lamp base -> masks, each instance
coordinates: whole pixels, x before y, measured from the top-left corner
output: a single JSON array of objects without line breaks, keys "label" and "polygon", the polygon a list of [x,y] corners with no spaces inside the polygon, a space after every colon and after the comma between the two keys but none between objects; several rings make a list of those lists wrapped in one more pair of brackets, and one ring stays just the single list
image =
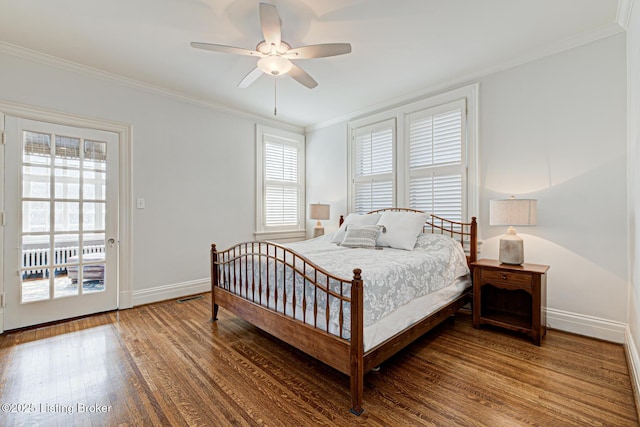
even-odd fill
[{"label": "lamp base", "polygon": [[315,238],[324,235],[324,228],[321,223],[320,220],[317,220],[317,222],[313,230],[313,237]]},{"label": "lamp base", "polygon": [[523,241],[520,237],[514,234],[507,234],[501,238],[499,250],[499,261],[504,264],[516,265],[520,265],[524,262]]}]

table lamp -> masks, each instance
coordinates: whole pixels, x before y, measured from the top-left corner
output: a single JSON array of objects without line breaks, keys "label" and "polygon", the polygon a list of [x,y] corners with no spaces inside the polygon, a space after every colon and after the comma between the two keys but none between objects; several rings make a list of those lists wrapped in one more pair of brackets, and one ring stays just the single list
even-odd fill
[{"label": "table lamp", "polygon": [[330,205],[317,203],[315,204],[309,204],[309,215],[310,219],[318,220],[314,228],[313,237],[318,237],[324,235],[324,229],[320,220],[328,220],[330,217]]},{"label": "table lamp", "polygon": [[499,261],[504,264],[519,265],[524,262],[523,241],[516,233],[514,226],[531,226],[536,225],[537,219],[536,209],[537,207],[537,200],[533,199],[518,199],[511,197],[510,199],[494,200],[490,200],[490,216],[489,225],[493,226],[504,225],[509,226],[507,234],[502,237],[500,241],[499,256]]}]

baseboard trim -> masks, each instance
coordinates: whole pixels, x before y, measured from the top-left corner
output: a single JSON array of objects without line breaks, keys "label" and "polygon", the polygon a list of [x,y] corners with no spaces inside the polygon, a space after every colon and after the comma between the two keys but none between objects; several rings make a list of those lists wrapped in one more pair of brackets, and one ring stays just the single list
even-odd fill
[{"label": "baseboard trim", "polygon": [[157,302],[166,300],[175,299],[186,296],[211,291],[211,283],[209,278],[197,280],[191,281],[168,285],[165,285],[133,292],[133,306],[135,306]]},{"label": "baseboard trim", "polygon": [[547,309],[547,324],[549,328],[560,330],[590,337],[621,344],[625,344],[625,331],[627,327],[625,323],[564,311],[552,309]]},{"label": "baseboard trim", "polygon": [[625,329],[625,345],[624,345],[627,362],[635,403],[636,411],[640,420],[640,360],[634,340],[628,325]]},{"label": "baseboard trim", "polygon": [[128,309],[133,307],[133,291],[129,290],[125,291],[121,291],[119,294],[118,309]]}]

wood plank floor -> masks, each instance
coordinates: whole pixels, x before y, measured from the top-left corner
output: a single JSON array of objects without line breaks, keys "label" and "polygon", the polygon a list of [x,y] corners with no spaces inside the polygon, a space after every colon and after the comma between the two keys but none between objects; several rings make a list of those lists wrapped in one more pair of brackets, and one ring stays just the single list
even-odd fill
[{"label": "wood plank floor", "polygon": [[210,323],[210,299],[206,298],[182,303],[171,301],[0,335],[0,426],[26,425],[95,426],[115,425],[269,426],[342,425],[397,426],[434,425],[514,426],[525,425],[556,426],[638,426],[629,376],[622,346],[551,330],[538,348],[524,337],[492,329],[473,330],[469,315],[459,314],[454,322],[446,322],[385,363],[379,371],[365,375],[364,414],[358,418],[349,413],[349,378],[292,348],[221,309],[218,322]]}]

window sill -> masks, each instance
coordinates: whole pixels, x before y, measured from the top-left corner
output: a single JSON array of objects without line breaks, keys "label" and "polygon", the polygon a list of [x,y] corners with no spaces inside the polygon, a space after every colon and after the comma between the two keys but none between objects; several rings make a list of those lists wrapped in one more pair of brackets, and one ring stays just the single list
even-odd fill
[{"label": "window sill", "polygon": [[292,231],[270,231],[254,232],[254,237],[258,240],[269,240],[281,242],[290,242],[304,240],[306,237],[306,230],[294,230]]}]

